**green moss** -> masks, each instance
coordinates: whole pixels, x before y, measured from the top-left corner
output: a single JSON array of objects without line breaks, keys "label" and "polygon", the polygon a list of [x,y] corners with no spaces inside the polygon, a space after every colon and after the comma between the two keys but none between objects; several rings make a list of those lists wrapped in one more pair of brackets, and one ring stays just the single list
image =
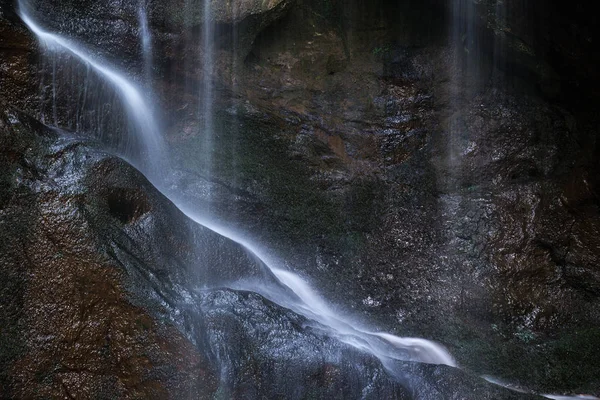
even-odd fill
[{"label": "green moss", "polygon": [[390,53],[391,51],[391,47],[389,44],[387,44],[373,48],[372,52],[374,56],[379,58],[383,58],[387,57]]}]

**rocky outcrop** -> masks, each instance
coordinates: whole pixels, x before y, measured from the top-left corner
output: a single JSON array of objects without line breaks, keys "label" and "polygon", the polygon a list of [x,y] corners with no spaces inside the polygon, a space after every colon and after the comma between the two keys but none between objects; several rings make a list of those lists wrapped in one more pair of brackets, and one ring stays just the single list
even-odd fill
[{"label": "rocky outcrop", "polygon": [[175,316],[183,307],[186,291],[201,287],[225,285],[242,277],[264,281],[275,279],[236,244],[188,220],[129,165],[96,149],[95,145],[46,127],[2,104],[2,183],[0,221],[2,226],[0,271],[6,284],[2,293],[2,350],[2,393],[9,397],[58,396],[90,397],[95,394],[123,398],[188,398],[191,392],[194,398],[209,398],[216,388],[215,367],[207,355],[186,336],[184,315]]},{"label": "rocky outcrop", "polygon": [[[208,398],[216,387],[215,374],[203,355],[169,321],[169,307],[152,288],[151,276],[173,264],[177,246],[173,247],[169,254],[144,251],[134,244],[136,237],[150,245],[147,228],[159,228],[161,217],[156,218],[157,196],[146,191],[148,184],[129,166],[89,148],[83,143],[41,125],[2,104],[2,114],[0,119],[2,180],[0,210],[0,272],[3,282],[0,311],[2,326],[0,333],[1,360],[0,393],[5,398],[57,397],[184,398],[191,391],[204,394]],[[177,240],[165,230],[162,236],[174,246]],[[154,301],[140,294],[146,291],[154,293]],[[136,270],[141,264],[152,266],[152,270]],[[154,243],[160,248],[161,239]]]},{"label": "rocky outcrop", "polygon": [[243,1],[212,1],[211,4],[213,20],[219,24],[227,24],[232,26],[236,36],[235,41],[234,49],[238,57],[243,60],[250,51],[255,39],[258,34],[271,24],[285,16],[296,0],[271,0],[267,1],[259,0],[245,0]]},{"label": "rocky outcrop", "polygon": [[[128,2],[96,1],[49,1],[23,0],[17,4],[8,4],[3,7],[8,10],[18,8],[19,4],[28,9],[31,15],[48,16],[38,23],[43,28],[90,47],[104,59],[115,60],[125,68],[138,73],[143,72],[142,38],[142,16],[146,19],[152,31],[152,46],[161,50],[160,54],[166,55],[182,45],[188,35],[193,34],[196,44],[206,22],[204,15],[204,1],[188,1],[178,0],[167,3],[160,1],[147,1],[141,9],[142,3],[135,1]],[[217,38],[218,42],[231,41],[229,31],[235,30],[237,37],[236,49],[243,60],[256,36],[268,26],[285,15],[295,0],[279,0],[263,1],[245,0],[243,1],[210,1],[211,17],[209,22],[214,25],[218,32]],[[157,68],[169,68],[162,60],[157,60]],[[200,53],[205,50],[196,45],[195,51]]]}]

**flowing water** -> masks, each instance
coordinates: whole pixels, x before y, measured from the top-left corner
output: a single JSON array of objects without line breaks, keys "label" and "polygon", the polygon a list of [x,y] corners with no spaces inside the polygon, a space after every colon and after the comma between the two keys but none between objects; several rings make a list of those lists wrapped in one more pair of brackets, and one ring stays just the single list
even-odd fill
[{"label": "flowing water", "polygon": [[[451,356],[442,346],[424,339],[398,337],[390,334],[372,332],[356,326],[351,320],[341,317],[331,310],[327,302],[313,291],[309,284],[296,274],[276,267],[260,254],[260,250],[254,246],[246,239],[216,224],[204,215],[198,213],[181,202],[173,191],[165,193],[189,218],[242,245],[262,261],[279,280],[282,285],[290,289],[296,296],[284,296],[279,288],[262,286],[258,284],[254,287],[248,287],[242,284],[237,288],[258,292],[281,306],[291,309],[330,328],[331,333],[347,343],[369,352],[384,361],[388,359],[408,360],[429,363],[456,366],[455,362]],[[140,91],[123,74],[95,59],[81,46],[65,38],[46,31],[39,26],[30,15],[26,3],[21,0],[20,7],[21,18],[38,37],[41,43],[53,51],[66,51],[75,56],[113,84],[128,109],[130,116],[139,128],[136,132],[140,135],[148,151],[148,157],[156,162],[164,159],[158,155],[163,151],[156,121],[151,110],[145,101]],[[157,188],[165,190],[166,185],[157,174],[141,165],[141,169]],[[203,98],[205,102],[211,102],[211,89],[204,88]],[[212,56],[205,53],[204,62],[209,64]],[[211,29],[205,29],[205,40],[212,37],[212,33],[206,31]],[[210,112],[210,106],[204,105],[204,112]],[[159,168],[164,170],[168,165],[162,164]],[[209,126],[205,120],[205,127]]]},{"label": "flowing water", "polygon": [[119,149],[122,156],[140,169],[152,176],[157,175],[161,169],[154,167],[164,159],[163,153],[164,147],[157,123],[154,119],[152,110],[136,86],[125,77],[110,67],[104,62],[95,58],[87,50],[76,43],[60,36],[46,31],[37,24],[30,16],[27,3],[23,1],[19,2],[21,18],[47,49],[52,52],[66,52],[76,57],[112,85],[115,91],[120,97],[130,119],[132,134],[139,138],[143,149],[139,149],[134,145],[130,144]]},{"label": "flowing water", "polygon": [[[176,191],[169,187],[164,178],[169,172],[160,174],[156,170],[167,171],[169,166],[163,154],[164,148],[158,124],[152,110],[141,91],[130,79],[107,63],[93,56],[82,46],[68,39],[44,30],[35,20],[25,0],[21,0],[19,4],[21,18],[50,52],[70,54],[111,85],[121,100],[134,127],[133,132],[144,146],[137,154],[133,149],[122,149],[121,154],[132,162],[183,212],[194,221],[240,244],[261,261],[279,281],[281,287],[269,286],[259,282],[240,282],[232,288],[254,291],[276,303],[323,325],[332,337],[375,356],[387,367],[389,360],[409,360],[418,362],[456,366],[455,359],[439,344],[424,339],[398,337],[387,333],[373,332],[339,313],[303,279],[291,271],[279,267],[280,263],[263,248],[251,242],[248,238],[221,225],[205,212],[200,212],[191,205],[178,198]],[[208,49],[203,53],[204,73],[202,115],[204,119],[205,148],[208,153],[212,144],[210,137],[213,133],[212,112],[213,89],[211,79],[214,60],[214,27],[210,20],[210,1],[204,0],[204,49]],[[140,6],[139,12],[142,44],[146,60],[151,65],[151,36],[144,7]],[[455,32],[455,39],[468,46],[471,39]],[[548,399],[593,398],[594,397],[570,397],[547,395]],[[463,16],[465,3],[458,0],[459,6],[456,12]],[[143,159],[153,161],[146,164]]]},{"label": "flowing water", "polygon": [[201,103],[201,108],[199,114],[199,119],[203,121],[202,138],[202,154],[204,166],[204,172],[205,176],[211,176],[212,164],[213,138],[214,134],[214,120],[213,105],[214,89],[213,84],[215,41],[215,26],[213,22],[211,4],[211,0],[203,0],[203,18],[202,45],[200,49],[203,69],[203,76],[200,95]]},{"label": "flowing water", "polygon": [[140,40],[142,51],[144,66],[144,73],[147,87],[151,87],[153,60],[152,36],[148,21],[148,8],[145,0],[140,0],[138,11],[138,16],[140,28]]}]

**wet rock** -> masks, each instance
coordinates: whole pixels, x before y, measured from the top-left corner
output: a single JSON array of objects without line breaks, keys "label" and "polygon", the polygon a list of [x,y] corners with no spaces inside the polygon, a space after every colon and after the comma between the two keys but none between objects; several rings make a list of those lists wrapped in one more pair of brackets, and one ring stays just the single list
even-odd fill
[{"label": "wet rock", "polygon": [[331,337],[327,328],[287,311],[252,293],[227,291],[209,291],[201,294],[201,302],[211,348],[221,363],[223,378],[219,393],[229,398],[237,399],[274,398],[280,397],[288,399],[337,397],[348,399],[360,398],[373,399],[430,399],[437,398],[524,399],[537,397],[508,391],[453,368],[411,363],[391,363],[387,367],[399,377],[393,379],[377,360]]},{"label": "wet rock", "polygon": [[0,275],[4,283],[0,295],[0,364],[0,389],[4,397],[211,398],[218,396],[249,399],[281,397],[293,399],[316,397],[423,399],[450,394],[477,392],[479,398],[511,399],[517,396],[458,371],[403,363],[393,368],[407,373],[398,381],[376,359],[336,340],[326,328],[251,293],[205,287],[227,284],[233,275],[244,278],[243,268],[263,285],[270,284],[259,262],[250,258],[239,246],[189,221],[131,166],[97,149],[97,144],[45,126],[3,103],[0,121],[2,182],[0,213]]},{"label": "wet rock", "polygon": [[81,2],[73,1],[47,1],[25,0],[18,3],[16,7],[23,7],[28,15],[38,24],[41,29],[58,34],[67,40],[94,49],[95,57],[102,59],[119,60],[122,66],[140,68],[141,56],[140,22],[138,21],[137,2],[123,2],[107,1],[97,2],[85,1]]},{"label": "wet rock", "polygon": [[[203,80],[201,68],[186,70],[185,65],[200,65],[199,39],[200,4],[193,1],[190,8],[151,4],[151,19],[160,32],[156,50],[169,56],[160,68],[162,96],[175,108],[169,111],[170,142],[181,164],[177,183],[191,202],[200,198],[225,220],[229,218],[306,275],[328,296],[365,319],[394,332],[433,338],[447,344],[466,368],[550,391],[599,392],[598,290],[598,147],[596,138],[597,68],[594,30],[583,5],[550,5],[521,13],[519,7],[510,7],[512,25],[498,25],[498,15],[481,8],[477,31],[483,35],[487,53],[469,50],[467,60],[456,60],[455,48],[446,44],[448,28],[437,2],[387,2],[353,3],[296,1],[286,15],[255,39],[251,29],[242,64],[224,50],[230,43],[229,29],[260,25],[288,7],[270,9],[260,18],[250,12],[233,27],[223,24],[217,57],[219,92],[224,98],[235,88],[234,100],[217,99],[219,136],[213,156],[217,166],[209,178],[197,158],[200,133],[195,119],[198,87],[184,88],[177,82]],[[91,33],[105,37],[101,51],[128,46],[124,63],[140,70],[134,2],[121,8],[48,3],[74,12],[86,28],[76,31],[85,42]],[[163,235],[165,223],[157,223],[150,233],[140,228],[154,208],[142,190],[124,184],[98,194],[99,220],[108,219],[139,239]],[[3,88],[31,84],[25,50],[19,49],[19,62],[4,62]],[[166,273],[160,257],[148,245],[142,255],[157,277],[146,274],[159,289]],[[260,278],[260,270],[246,271],[244,261],[233,260],[229,278],[222,281],[220,273],[204,271],[209,282],[228,282],[239,272]],[[485,61],[496,50],[488,46],[494,34],[501,38],[500,58],[513,64],[492,66],[472,63],[477,54]],[[121,175],[119,163],[99,162],[97,172]],[[167,255],[187,247],[169,240],[155,246]],[[0,198],[0,208],[8,205],[13,197],[7,189]],[[535,33],[523,22],[527,17],[540,22]],[[54,28],[71,33],[71,25],[58,23]],[[4,179],[1,187],[12,188],[13,179]],[[58,111],[60,126],[70,119]],[[214,198],[202,197],[209,185]],[[478,2],[483,7],[499,5],[494,2]],[[114,103],[107,113],[112,115],[119,107]]]},{"label": "wet rock", "polygon": [[[150,261],[132,241],[135,234],[129,235],[103,204],[102,192],[119,186],[118,181],[111,181],[110,172],[104,169],[106,180],[94,175],[99,164],[112,163],[116,175],[134,177],[128,182],[146,194],[155,214],[157,203],[162,202],[138,173],[122,162],[114,160],[83,143],[45,127],[3,104],[0,118],[2,181],[0,217],[0,274],[4,283],[1,294],[0,315],[3,327],[0,331],[1,362],[0,393],[8,398],[54,397],[161,398],[185,398],[191,391],[207,397],[216,389],[213,369],[206,359],[168,319],[168,305],[158,300],[160,290],[153,290],[151,279],[139,275],[155,273],[150,270],[134,271],[144,265],[160,267]],[[146,226],[153,224],[148,208],[140,208]],[[138,259],[134,262],[119,253],[125,249],[133,251],[127,256]],[[85,186],[89,179],[95,180],[96,186]],[[155,295],[147,297],[141,295],[144,291]]]},{"label": "wet rock", "polygon": [[220,360],[224,378],[220,391],[227,398],[245,399],[282,397],[290,399],[335,397],[358,398],[359,392],[363,398],[379,398],[402,399],[410,398],[406,389],[394,381],[385,371],[379,362],[327,336],[325,331],[304,318],[283,310],[259,296],[251,293],[219,291],[202,294],[201,301],[211,347]]},{"label": "wet rock", "polygon": [[212,11],[215,21],[229,23],[238,23],[252,15],[257,15],[267,13],[277,8],[289,7],[292,2],[285,0],[258,1],[254,0],[245,0],[238,2],[211,2]]},{"label": "wet rock", "polygon": [[[599,32],[588,11],[591,4],[585,2],[574,6],[566,4],[549,4],[542,7],[533,7],[523,4],[502,2],[494,0],[488,0],[480,2],[472,2],[475,6],[476,12],[482,20],[484,28],[492,31],[496,41],[501,45],[495,49],[501,53],[495,55],[502,58],[503,68],[509,69],[513,73],[534,81],[544,96],[556,98],[560,102],[558,95],[571,102],[582,104],[598,95],[598,73],[589,67],[598,62],[598,57],[591,47],[598,37]],[[534,27],[526,21],[540,21]]]},{"label": "wet rock", "polygon": [[[386,30],[385,5],[355,6],[356,20],[337,22],[339,14],[327,15],[316,5],[302,1],[302,7],[293,7],[287,17],[260,34],[242,70],[236,72],[237,96],[216,119],[220,136],[214,154],[213,178],[221,182],[211,202],[214,211],[278,253],[282,259],[304,273],[328,297],[372,322],[397,333],[434,338],[449,346],[462,364],[472,370],[547,391],[598,392],[598,317],[597,276],[598,254],[597,163],[596,118],[588,108],[555,100],[531,85],[540,75],[522,82],[535,63],[552,61],[539,54],[528,60],[506,56],[522,64],[518,72],[506,67],[501,74],[470,59],[456,61],[455,48],[443,42],[445,34],[420,35],[419,45],[408,45],[422,28],[404,24],[402,32]],[[198,137],[174,135],[171,143],[186,170],[202,170],[193,156]],[[583,358],[588,366],[577,379],[567,376]],[[195,188],[182,184],[182,189],[193,202]],[[471,80],[469,69],[481,73],[476,83]],[[351,16],[353,7],[349,4],[342,15]],[[337,68],[335,60],[344,60],[344,68]]]},{"label": "wet rock", "polygon": [[270,275],[238,245],[191,222],[163,197],[134,169],[120,160],[98,151],[93,143],[85,143],[71,135],[52,130],[3,105],[2,124],[2,193],[1,198],[2,252],[1,271],[7,282],[2,295],[2,322],[11,329],[2,329],[2,391],[16,397],[31,397],[35,392],[50,396],[69,395],[83,397],[96,393],[110,397],[183,398],[190,392],[209,397],[217,382],[206,356],[182,334],[183,316],[176,317],[175,310],[185,302],[185,291],[195,287],[220,286],[244,276],[243,269],[254,270],[245,277],[268,281]]},{"label": "wet rock", "polygon": [[6,1],[0,5],[0,84],[4,97],[13,99],[15,105],[23,109],[34,110],[38,104],[36,83],[37,79],[36,69],[35,44],[34,39],[21,22],[16,14],[12,2]]}]

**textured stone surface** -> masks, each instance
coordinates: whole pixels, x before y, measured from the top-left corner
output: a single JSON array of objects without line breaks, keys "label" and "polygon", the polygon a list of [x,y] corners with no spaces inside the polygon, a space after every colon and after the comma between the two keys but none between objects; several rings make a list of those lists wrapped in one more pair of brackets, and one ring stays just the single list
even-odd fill
[{"label": "textured stone surface", "polygon": [[331,337],[325,328],[251,293],[220,289],[234,278],[258,279],[264,285],[270,280],[262,265],[233,243],[187,220],[131,166],[98,150],[95,144],[47,127],[2,103],[0,118],[0,184],[0,274],[3,284],[0,294],[0,396],[8,398],[36,398],[40,397],[188,399],[229,398],[249,399],[278,398],[294,399],[336,397],[353,398],[426,399],[435,397],[456,398],[475,392],[478,399],[506,399],[529,398],[483,382],[457,369],[402,363],[392,366],[400,380],[392,377],[378,360]]},{"label": "textured stone surface", "polygon": [[[396,372],[396,378],[392,379],[375,359],[326,335],[328,330],[311,321],[288,312],[282,313],[279,307],[252,293],[227,291],[211,291],[201,296],[209,340],[215,353],[228,356],[224,363],[226,374],[224,389],[220,393],[227,398],[284,398],[288,399],[325,398],[331,397],[349,399],[457,399],[462,398],[485,399],[533,399],[538,397],[510,391],[451,367],[402,362],[388,363],[387,367]],[[237,346],[240,342],[248,344],[244,346]],[[227,387],[236,388],[232,392]]]},{"label": "textured stone surface", "polygon": [[[569,101],[572,87],[565,84],[562,98],[552,97],[520,68],[499,71],[477,61],[466,50],[462,56],[444,42],[448,30],[427,31],[424,21],[429,5],[412,8],[420,24],[397,25],[400,7],[382,1],[370,7],[357,5],[328,10],[315,3],[302,2],[304,7],[293,8],[287,18],[261,34],[242,69],[236,71],[236,96],[231,103],[224,101],[218,116],[219,137],[211,180],[182,178],[179,187],[197,201],[213,202],[210,207],[263,243],[268,243],[283,260],[301,271],[331,299],[394,333],[434,338],[449,346],[460,362],[476,371],[550,391],[598,392],[599,321],[597,287],[599,258],[597,124],[594,109],[597,99],[587,103]],[[171,141],[182,166],[203,176],[206,166],[193,157],[200,136],[185,124],[191,117],[179,113]],[[202,196],[208,186],[213,189],[213,199]],[[582,99],[592,94],[582,86]],[[574,78],[561,73],[564,83]],[[592,78],[579,76],[580,85]]]},{"label": "textured stone surface", "polygon": [[37,78],[35,64],[35,44],[34,39],[21,22],[11,6],[11,1],[0,4],[0,85],[2,89],[2,96],[11,100],[15,106],[25,109],[35,109],[39,100],[36,94],[37,88]]},{"label": "textured stone surface", "polygon": [[261,0],[252,0],[230,1],[212,1],[211,4],[212,13],[216,22],[234,23],[238,23],[251,16],[259,15],[271,12],[276,9],[287,8],[294,1],[286,0],[269,0],[265,1]]},{"label": "textured stone surface", "polygon": [[[154,2],[152,19],[158,29],[156,51],[166,56],[157,69],[157,90],[164,104],[169,143],[180,166],[176,183],[193,204],[206,205],[265,245],[306,276],[330,298],[372,324],[399,333],[433,338],[449,346],[462,364],[478,374],[489,374],[549,391],[600,393],[600,377],[599,286],[598,147],[596,34],[584,5],[556,4],[523,11],[516,2],[508,4],[511,26],[498,25],[495,2],[479,2],[481,49],[461,45],[459,54],[449,45],[446,2],[380,2],[296,1],[285,16],[247,43],[243,62],[228,50],[230,34],[221,32],[215,78],[220,98],[216,106],[218,133],[213,158],[216,162],[210,177],[198,154],[202,137],[196,114],[202,70],[198,48],[201,16],[179,6],[177,16]],[[0,79],[20,107],[23,99],[35,99],[37,81],[28,75],[38,67],[34,49],[16,20],[4,19],[11,35],[0,51],[18,58],[3,57]],[[98,48],[107,49],[131,45],[124,63],[140,70],[134,4],[126,5],[123,20],[97,12],[90,16],[108,21],[81,26],[108,27]],[[498,53],[511,64],[478,63],[474,55],[490,60]],[[496,33],[517,47],[489,47]],[[551,68],[550,81],[540,72]],[[213,198],[205,197],[206,188],[212,188]],[[525,18],[537,21],[532,30]],[[23,107],[38,107],[34,102],[25,102]],[[73,4],[74,13],[86,11]],[[69,25],[56,26],[71,33]],[[0,202],[10,201],[6,191]],[[113,30],[112,24],[129,28]],[[131,36],[121,42],[120,33]]]},{"label": "textured stone surface", "polygon": [[[142,249],[143,244],[153,240],[143,228],[161,223],[152,217],[157,211],[156,194],[147,193],[143,180],[126,164],[106,156],[69,137],[63,137],[2,104],[0,120],[2,180],[0,210],[0,273],[2,277],[0,347],[1,360],[0,395],[6,398],[70,397],[91,398],[185,398],[190,391],[209,398],[217,380],[207,360],[169,320],[168,309],[156,298],[160,289],[153,292],[150,274],[160,274],[160,261],[176,258],[178,239],[167,241],[173,246],[169,253],[154,251],[154,262],[149,259],[153,254]],[[137,271],[142,265],[155,267]],[[114,209],[114,195],[119,200]]]}]

